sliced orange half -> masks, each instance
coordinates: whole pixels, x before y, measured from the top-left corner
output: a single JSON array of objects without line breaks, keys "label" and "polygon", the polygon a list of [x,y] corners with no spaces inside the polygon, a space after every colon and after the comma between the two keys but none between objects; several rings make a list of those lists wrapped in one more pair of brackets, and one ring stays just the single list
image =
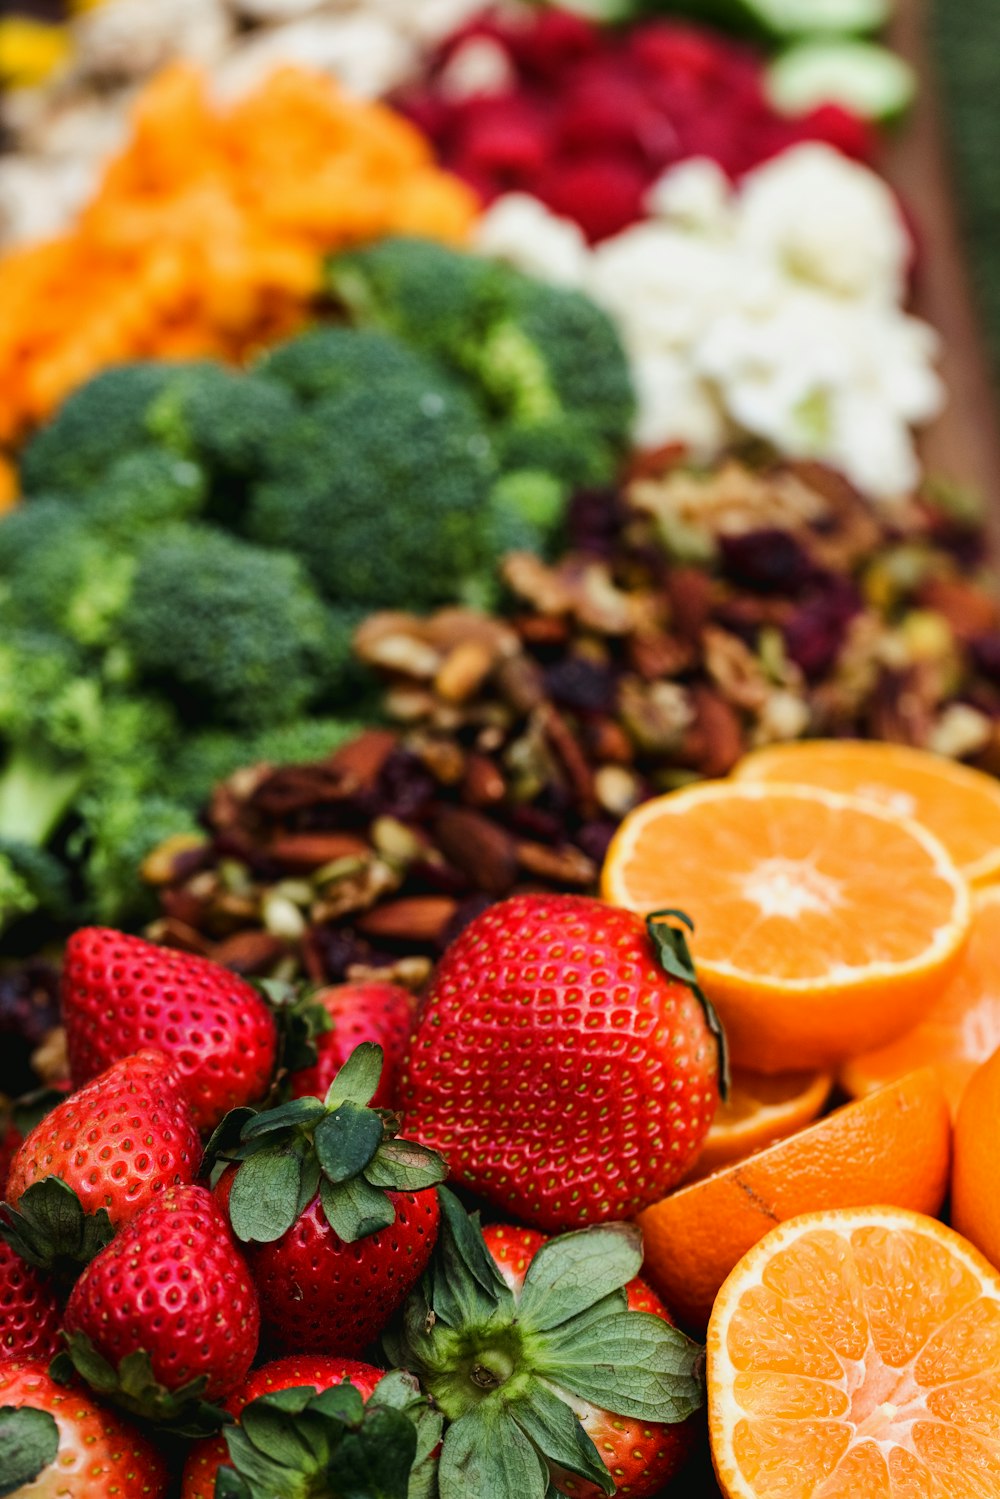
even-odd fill
[{"label": "sliced orange half", "polygon": [[970,938],[955,973],[942,990],[923,1021],[889,1045],[860,1055],[847,1062],[839,1076],[844,1089],[858,1097],[920,1067],[933,1066],[942,1082],[954,1117],[965,1089],[974,1072],[1000,1048],[1000,885],[975,892]]},{"label": "sliced orange half", "polygon": [[740,1261],[718,1295],[708,1332],[707,1365],[710,1440],[716,1472],[726,1499],[990,1499],[1000,1492],[1000,1277],[968,1242],[928,1216],[879,1206],[806,1214],[777,1227]]},{"label": "sliced orange half", "polygon": [[769,1144],[786,1137],[813,1121],[822,1110],[832,1089],[834,1079],[830,1073],[815,1072],[768,1075],[737,1069],[733,1075],[728,1099],[719,1105],[707,1138],[688,1180],[700,1179],[724,1165],[740,1160]]},{"label": "sliced orange half", "polygon": [[941,756],[911,747],[878,742],[821,740],[771,746],[748,755],[736,768],[737,779],[809,786],[862,797],[920,822],[942,842],[958,868],[972,884],[987,883],[1000,878],[1000,782],[990,775]]},{"label": "sliced orange half", "polygon": [[756,1071],[825,1070],[900,1035],[921,1019],[957,965],[972,920],[969,889],[939,841],[915,822],[861,799],[817,789],[729,780],[689,787],[643,804],[624,820],[610,847],[602,875],[603,896],[612,903],[644,913],[681,907],[694,921],[693,953],[700,981],[722,1016],[735,1064]]}]

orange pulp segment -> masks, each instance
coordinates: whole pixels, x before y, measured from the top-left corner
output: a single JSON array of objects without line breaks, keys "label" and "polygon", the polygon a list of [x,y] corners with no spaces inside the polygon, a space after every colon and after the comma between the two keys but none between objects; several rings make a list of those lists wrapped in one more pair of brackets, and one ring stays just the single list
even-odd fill
[{"label": "orange pulp segment", "polygon": [[926,1017],[913,1029],[888,1045],[852,1058],[841,1071],[840,1080],[845,1090],[858,1097],[920,1067],[932,1065],[939,1075],[954,1116],[972,1074],[1000,1048],[1000,885],[975,892],[970,938],[955,973],[934,1002]]},{"label": "orange pulp segment", "polygon": [[740,1261],[718,1295],[708,1333],[707,1364],[710,1440],[717,1474],[726,1499],[987,1499],[1000,1491],[1000,1277],[966,1240],[934,1220],[905,1210],[877,1206],[803,1215],[776,1228]]},{"label": "orange pulp segment", "polygon": [[971,883],[986,883],[1000,878],[1000,782],[988,774],[939,755],[903,745],[864,741],[819,740],[771,746],[749,754],[735,769],[737,779],[809,786],[867,798],[917,821],[938,837],[959,869]]},{"label": "orange pulp segment", "polygon": [[694,956],[700,981],[722,1016],[736,1065],[765,1072],[829,1068],[860,1052],[894,1039],[921,1019],[957,964],[972,920],[969,889],[938,840],[916,823],[863,800],[819,789],[729,780],[693,786],[643,804],[626,817],[611,844],[602,875],[602,894],[611,902],[646,914],[667,907],[682,907],[694,921]]},{"label": "orange pulp segment", "polygon": [[834,1079],[830,1073],[817,1072],[768,1075],[737,1069],[733,1075],[728,1099],[720,1104],[702,1150],[687,1180],[695,1180],[793,1133],[811,1122],[820,1114],[831,1092]]}]

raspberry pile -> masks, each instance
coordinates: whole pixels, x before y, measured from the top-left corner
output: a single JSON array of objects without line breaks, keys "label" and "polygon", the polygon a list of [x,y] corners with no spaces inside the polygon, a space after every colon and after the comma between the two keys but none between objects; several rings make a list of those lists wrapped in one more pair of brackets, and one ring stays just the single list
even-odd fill
[{"label": "raspberry pile", "polygon": [[593,242],[615,234],[643,217],[643,196],[665,169],[699,155],[716,161],[734,179],[793,144],[806,140],[824,141],[859,159],[869,159],[875,144],[869,125],[839,107],[827,105],[792,119],[777,115],[765,96],[763,59],[752,48],[690,25],[653,20],[618,34],[560,10],[533,13],[488,11],[456,32],[439,49],[421,82],[404,89],[395,102],[431,137],[442,162],[472,185],[487,203],[512,190],[532,194],[556,212],[577,222]]}]

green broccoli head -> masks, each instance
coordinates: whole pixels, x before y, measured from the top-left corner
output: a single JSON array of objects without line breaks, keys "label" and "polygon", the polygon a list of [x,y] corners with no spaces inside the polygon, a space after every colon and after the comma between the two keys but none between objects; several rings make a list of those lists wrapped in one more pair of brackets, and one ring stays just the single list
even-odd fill
[{"label": "green broccoli head", "polygon": [[156,792],[145,796],[111,785],[90,793],[81,799],[80,812],[82,823],[78,844],[82,857],[83,881],[93,919],[105,925],[120,926],[138,923],[154,915],[156,904],[154,893],[142,880],[141,869],[146,857],[169,838],[199,831],[188,807]]},{"label": "green broccoli head", "polygon": [[379,388],[384,382],[402,378],[426,378],[429,371],[420,354],[392,335],[373,329],[328,326],[310,329],[268,353],[257,366],[258,373],[285,386],[304,403],[310,403],[359,388]]},{"label": "green broccoli head", "polygon": [[497,473],[493,446],[477,406],[457,382],[424,366],[418,374],[386,380],[377,388],[355,388],[317,403],[283,447],[273,450],[270,476],[254,488],[248,515],[249,534],[260,544],[293,550],[308,566],[329,600],[370,607],[421,607],[456,598],[467,575],[478,573],[489,560],[491,543],[481,513]]},{"label": "green broccoli head", "polygon": [[194,722],[212,722],[250,729],[299,717],[310,705],[336,689],[349,646],[341,637],[341,624],[319,600],[301,564],[294,557],[263,549],[211,528],[179,527],[151,537],[139,551],[131,602],[122,619],[122,637],[141,680],[171,700],[182,715]]},{"label": "green broccoli head", "polygon": [[107,469],[127,452],[150,445],[151,439],[146,425],[149,408],[170,381],[177,367],[168,363],[138,361],[109,368],[72,393],[45,427],[41,428],[26,447],[21,462],[21,483],[24,494],[80,494],[100,479]]},{"label": "green broccoli head", "polygon": [[627,360],[612,320],[582,293],[541,283],[505,264],[419,240],[398,237],[330,259],[327,269],[327,285],[358,325],[387,329],[472,380],[482,401],[500,423],[557,425],[562,418],[574,425],[566,445],[585,435],[590,472],[598,483],[611,477],[617,456],[627,447],[636,402]]},{"label": "green broccoli head", "polygon": [[44,915],[58,921],[68,919],[72,906],[68,872],[57,858],[45,850],[27,843],[0,838],[0,934],[15,921],[31,915]]},{"label": "green broccoli head", "polygon": [[225,524],[237,521],[244,503],[246,480],[257,475],[277,434],[296,420],[300,408],[290,391],[277,382],[260,375],[241,373],[211,361],[177,367],[175,377],[168,383],[148,411],[147,429],[170,453],[198,462],[212,481],[206,513]]},{"label": "green broccoli head", "polygon": [[205,472],[198,463],[161,449],[150,448],[127,453],[108,468],[103,477],[83,494],[77,504],[88,522],[99,532],[121,546],[130,547],[147,532],[159,526],[195,519],[205,507],[208,486]]},{"label": "green broccoli head", "polygon": [[24,628],[56,632],[70,642],[86,649],[104,649],[116,636],[119,618],[130,594],[133,565],[131,555],[88,523],[72,501],[55,499],[29,500],[0,520],[0,604],[7,619]]}]

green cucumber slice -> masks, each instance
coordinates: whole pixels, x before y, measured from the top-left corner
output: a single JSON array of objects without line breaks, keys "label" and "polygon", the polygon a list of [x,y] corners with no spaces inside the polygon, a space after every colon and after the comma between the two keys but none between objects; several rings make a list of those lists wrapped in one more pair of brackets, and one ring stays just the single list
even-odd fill
[{"label": "green cucumber slice", "polygon": [[766,83],[769,98],[775,108],[786,115],[800,115],[823,104],[835,103],[868,120],[887,122],[900,118],[912,104],[916,91],[916,76],[908,64],[884,47],[869,42],[823,40],[801,43],[784,52],[769,66]]},{"label": "green cucumber slice", "polygon": [[743,0],[746,6],[767,30],[776,35],[788,37],[827,34],[854,35],[867,34],[880,30],[891,17],[894,0]]}]

